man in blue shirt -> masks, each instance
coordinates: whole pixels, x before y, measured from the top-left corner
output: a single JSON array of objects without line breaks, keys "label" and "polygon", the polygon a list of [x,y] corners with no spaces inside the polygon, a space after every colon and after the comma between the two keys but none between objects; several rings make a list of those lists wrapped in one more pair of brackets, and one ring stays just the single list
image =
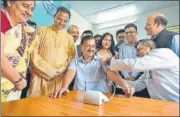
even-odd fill
[{"label": "man in blue shirt", "polygon": [[[137,41],[138,36],[137,38],[138,33],[137,30],[137,26],[135,24],[131,23],[126,25],[124,31],[125,29],[126,37],[126,42],[122,43],[120,47],[119,48],[119,59],[134,58],[136,58],[136,51],[135,44]],[[133,81],[138,77],[139,73],[140,72],[133,72],[121,71],[122,76],[127,80],[131,80]]]},{"label": "man in blue shirt", "polygon": [[84,36],[81,41],[82,56],[73,60],[72,61],[64,78],[63,81],[62,87],[61,87],[50,95],[50,97],[55,97],[53,98],[60,97],[63,93],[67,93],[69,85],[75,76],[75,80],[73,89],[78,90],[93,90],[100,91],[104,93],[107,93],[106,80],[106,74],[107,76],[107,77],[113,80],[117,83],[122,87],[123,87],[123,91],[127,94],[131,95],[133,92],[133,88],[127,85],[126,84],[122,78],[121,78],[117,72],[106,69],[108,68],[104,65],[103,65],[101,57],[95,56],[96,46],[95,39],[91,36]]},{"label": "man in blue shirt", "polygon": [[148,16],[145,28],[147,32],[147,36],[148,35],[152,36],[152,40],[155,42],[156,48],[169,48],[179,56],[179,34],[177,33],[166,30],[167,20],[163,14],[161,13],[154,13]]},{"label": "man in blue shirt", "polygon": [[126,34],[124,29],[121,29],[117,31],[116,34],[117,41],[118,43],[114,46],[114,50],[116,55],[116,58],[119,59],[119,49],[121,44],[125,42],[126,42]]}]

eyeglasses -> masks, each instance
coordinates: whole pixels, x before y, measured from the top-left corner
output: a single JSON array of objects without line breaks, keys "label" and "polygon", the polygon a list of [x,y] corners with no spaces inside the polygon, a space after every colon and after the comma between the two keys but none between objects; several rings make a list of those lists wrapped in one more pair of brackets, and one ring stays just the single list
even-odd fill
[{"label": "eyeglasses", "polygon": [[145,47],[140,47],[135,49],[137,50],[135,51],[139,52],[140,52],[140,51],[145,49]]},{"label": "eyeglasses", "polygon": [[118,36],[120,37],[116,37],[119,39],[125,39],[125,36]]},{"label": "eyeglasses", "polygon": [[125,32],[127,36],[129,33],[132,34],[136,32],[137,31],[128,31],[130,32]]},{"label": "eyeglasses", "polygon": [[92,48],[93,49],[97,47],[94,45],[85,45],[85,48],[89,48],[87,49]]}]

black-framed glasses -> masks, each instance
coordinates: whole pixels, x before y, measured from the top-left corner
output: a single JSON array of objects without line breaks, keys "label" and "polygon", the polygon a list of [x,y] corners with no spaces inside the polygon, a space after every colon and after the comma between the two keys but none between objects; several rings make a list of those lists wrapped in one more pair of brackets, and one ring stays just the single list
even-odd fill
[{"label": "black-framed glasses", "polygon": [[135,33],[137,31],[128,31],[130,32],[126,32],[125,31],[126,35]]},{"label": "black-framed glasses", "polygon": [[126,36],[119,36],[116,38],[121,39],[125,39]]}]

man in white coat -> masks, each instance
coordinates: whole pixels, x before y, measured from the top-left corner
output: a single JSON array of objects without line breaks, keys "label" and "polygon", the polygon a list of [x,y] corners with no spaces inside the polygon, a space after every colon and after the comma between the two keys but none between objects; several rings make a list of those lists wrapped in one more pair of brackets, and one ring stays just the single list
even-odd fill
[{"label": "man in white coat", "polygon": [[148,91],[151,98],[156,99],[167,100],[172,101],[179,102],[179,57],[171,50],[167,48],[165,48],[155,49],[155,45],[154,42],[148,39],[144,39],[146,40],[141,40],[137,43],[136,47],[137,49],[137,53],[140,57],[133,59],[127,59],[119,60],[121,59],[111,60],[110,63],[110,68],[111,70],[132,71],[148,71],[137,80],[135,81],[126,81],[130,84],[135,86],[135,91],[140,91],[146,87],[147,86]]}]

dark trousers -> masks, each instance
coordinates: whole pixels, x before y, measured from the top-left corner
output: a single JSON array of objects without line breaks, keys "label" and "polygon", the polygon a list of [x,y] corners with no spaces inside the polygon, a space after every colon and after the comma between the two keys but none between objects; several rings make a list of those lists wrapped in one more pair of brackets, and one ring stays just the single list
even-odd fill
[{"label": "dark trousers", "polygon": [[69,86],[69,90],[72,91],[73,89],[75,78],[74,78],[70,84]]},{"label": "dark trousers", "polygon": [[[150,98],[147,88],[143,89],[143,90],[139,92],[135,92],[133,96],[142,97],[146,98]],[[116,94],[119,94],[124,95],[125,93],[121,90],[123,89],[117,88],[116,89]],[[137,77],[136,81],[143,73],[142,71]],[[120,72],[119,73],[122,77],[122,73]]]},{"label": "dark trousers", "polygon": [[23,89],[21,95],[21,99],[28,97],[27,96],[27,92],[29,88],[30,84],[30,79],[31,75],[29,67],[27,70],[26,78],[27,82],[27,86]]}]

